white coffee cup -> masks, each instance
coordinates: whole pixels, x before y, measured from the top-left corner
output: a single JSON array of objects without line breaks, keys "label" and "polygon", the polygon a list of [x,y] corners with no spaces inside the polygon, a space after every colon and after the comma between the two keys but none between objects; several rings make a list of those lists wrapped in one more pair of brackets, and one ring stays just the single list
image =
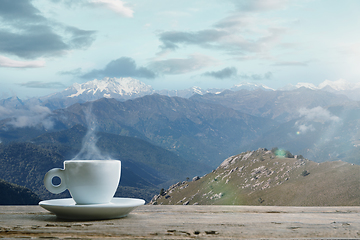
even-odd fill
[{"label": "white coffee cup", "polygon": [[[68,160],[64,162],[64,169],[56,168],[49,170],[46,174],[44,180],[45,187],[52,193],[57,194],[62,192],[68,189],[72,197],[77,204],[98,204],[109,203],[113,197],[117,189],[120,180],[121,170],[121,162],[118,160]],[[54,177],[59,177],[61,181],[60,185],[55,185],[51,182]]]}]

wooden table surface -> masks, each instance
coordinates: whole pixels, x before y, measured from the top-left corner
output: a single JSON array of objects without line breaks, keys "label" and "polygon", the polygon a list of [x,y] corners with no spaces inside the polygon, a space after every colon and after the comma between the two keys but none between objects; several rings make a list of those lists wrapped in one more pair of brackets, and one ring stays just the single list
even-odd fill
[{"label": "wooden table surface", "polygon": [[294,239],[305,238],[312,239],[316,238],[323,239],[360,239],[360,207],[284,207],[262,206],[163,206],[145,205],[137,208],[124,218],[118,219],[95,221],[68,221],[60,219],[51,213],[38,206],[0,206],[0,238],[30,238],[88,239],[144,238],[149,239],[177,239],[196,238],[200,239],[215,238],[227,239],[242,238],[246,239],[273,238]]}]

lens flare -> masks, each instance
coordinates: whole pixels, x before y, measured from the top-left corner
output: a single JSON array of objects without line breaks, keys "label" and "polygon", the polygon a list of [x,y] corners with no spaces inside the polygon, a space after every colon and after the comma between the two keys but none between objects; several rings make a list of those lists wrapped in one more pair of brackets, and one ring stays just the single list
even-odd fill
[{"label": "lens flare", "polygon": [[276,150],[275,154],[277,157],[284,158],[286,153],[285,150],[281,149],[277,149],[279,150]]}]

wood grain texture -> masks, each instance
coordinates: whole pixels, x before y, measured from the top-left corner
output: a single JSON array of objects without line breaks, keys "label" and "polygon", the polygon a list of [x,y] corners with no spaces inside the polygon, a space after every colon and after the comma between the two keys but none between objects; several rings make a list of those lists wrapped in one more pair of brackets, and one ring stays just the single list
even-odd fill
[{"label": "wood grain texture", "polygon": [[287,238],[360,238],[360,207],[286,207],[264,206],[161,206],[146,205],[136,209],[125,218],[99,221],[66,221],[58,218],[54,215],[38,206],[0,206],[0,238],[57,238],[62,239],[67,238],[106,239],[127,238],[132,239],[136,238],[143,239],[181,239],[192,238],[203,239],[213,238],[230,239]]}]

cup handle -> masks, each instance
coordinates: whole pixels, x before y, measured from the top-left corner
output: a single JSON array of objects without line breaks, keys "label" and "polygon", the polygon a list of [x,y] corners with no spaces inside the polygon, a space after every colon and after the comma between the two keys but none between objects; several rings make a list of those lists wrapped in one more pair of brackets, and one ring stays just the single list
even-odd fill
[{"label": "cup handle", "polygon": [[[44,184],[47,190],[51,192],[51,193],[58,194],[66,190],[67,188],[65,180],[64,170],[59,168],[55,168],[50,170],[45,174],[44,180]],[[61,183],[58,185],[54,185],[51,180],[55,177],[59,177],[61,179]]]}]

